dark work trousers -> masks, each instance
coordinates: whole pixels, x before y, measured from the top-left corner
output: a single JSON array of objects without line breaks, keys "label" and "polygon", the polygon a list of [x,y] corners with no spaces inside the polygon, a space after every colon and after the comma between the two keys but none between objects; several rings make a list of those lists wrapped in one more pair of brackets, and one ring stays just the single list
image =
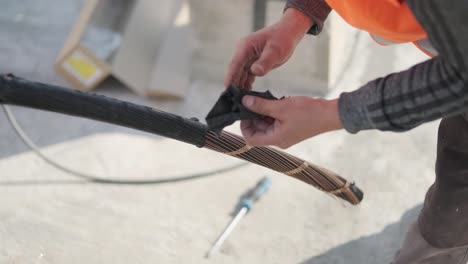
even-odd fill
[{"label": "dark work trousers", "polygon": [[468,263],[468,114],[442,119],[439,127],[436,169],[436,180],[427,192],[423,208],[417,221],[410,227],[402,246],[394,261],[395,264],[464,264]]}]

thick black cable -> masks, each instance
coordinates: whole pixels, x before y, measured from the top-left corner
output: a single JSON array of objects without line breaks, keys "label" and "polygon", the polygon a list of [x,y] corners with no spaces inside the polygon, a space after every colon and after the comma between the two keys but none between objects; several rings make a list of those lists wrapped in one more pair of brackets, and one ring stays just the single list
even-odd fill
[{"label": "thick black cable", "polygon": [[183,176],[157,179],[145,179],[135,180],[131,179],[111,178],[94,175],[74,170],[52,159],[42,152],[40,148],[36,145],[22,128],[18,122],[10,108],[6,105],[2,105],[7,119],[15,132],[27,147],[41,159],[45,162],[59,170],[89,182],[104,184],[136,185],[159,184],[192,180],[212,176],[240,168],[249,164],[250,163],[244,162],[230,166],[228,166],[215,170],[207,172],[202,172]]}]

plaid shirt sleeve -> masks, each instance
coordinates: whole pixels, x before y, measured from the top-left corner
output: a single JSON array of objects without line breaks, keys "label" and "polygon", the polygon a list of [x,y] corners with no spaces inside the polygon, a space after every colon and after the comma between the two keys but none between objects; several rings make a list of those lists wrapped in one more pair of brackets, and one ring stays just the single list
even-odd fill
[{"label": "plaid shirt sleeve", "polygon": [[287,8],[292,8],[296,9],[300,11],[310,18],[314,23],[308,33],[314,35],[318,35],[322,31],[324,22],[331,11],[331,9],[328,5],[324,0],[288,0],[284,10],[289,9]]},{"label": "plaid shirt sleeve", "polygon": [[340,117],[346,130],[352,133],[368,129],[375,129],[393,131],[406,131],[426,122],[463,113],[468,111],[468,17],[465,12],[468,8],[468,3],[464,1],[426,0],[406,0],[407,4],[426,31],[431,42],[438,52],[438,56],[402,72],[396,73],[370,82],[354,92],[340,94],[339,109]]}]

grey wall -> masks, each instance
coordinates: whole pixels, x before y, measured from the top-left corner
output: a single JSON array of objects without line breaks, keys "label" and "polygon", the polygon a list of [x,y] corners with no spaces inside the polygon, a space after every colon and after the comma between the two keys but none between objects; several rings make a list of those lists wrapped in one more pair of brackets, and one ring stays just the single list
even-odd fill
[{"label": "grey wall", "polygon": [[[193,63],[192,77],[196,79],[204,79],[216,82],[223,82],[225,71],[230,59],[237,41],[251,32],[253,15],[253,0],[236,0],[228,1],[206,0],[190,0],[192,20],[195,33],[195,51]],[[302,42],[289,62],[281,68],[274,71],[267,77],[260,80],[254,85],[254,89],[271,89],[281,94],[302,93],[311,93],[317,95],[323,95],[326,90],[328,75],[328,38],[327,33],[318,38],[308,37]],[[272,24],[280,18],[284,6],[284,2],[271,1],[268,5],[267,24]]]}]

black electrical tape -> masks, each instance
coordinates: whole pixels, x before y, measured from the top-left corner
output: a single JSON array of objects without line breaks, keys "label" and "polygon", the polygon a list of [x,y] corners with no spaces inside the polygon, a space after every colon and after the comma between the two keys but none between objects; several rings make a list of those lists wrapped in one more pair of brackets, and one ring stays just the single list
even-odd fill
[{"label": "black electrical tape", "polygon": [[215,132],[218,136],[224,128],[239,120],[248,120],[265,118],[265,116],[251,111],[242,105],[242,98],[246,95],[254,96],[271,100],[277,100],[279,99],[272,95],[270,91],[263,92],[259,92],[241,89],[231,85],[223,92],[211,111],[207,114],[206,120],[209,130]]}]

